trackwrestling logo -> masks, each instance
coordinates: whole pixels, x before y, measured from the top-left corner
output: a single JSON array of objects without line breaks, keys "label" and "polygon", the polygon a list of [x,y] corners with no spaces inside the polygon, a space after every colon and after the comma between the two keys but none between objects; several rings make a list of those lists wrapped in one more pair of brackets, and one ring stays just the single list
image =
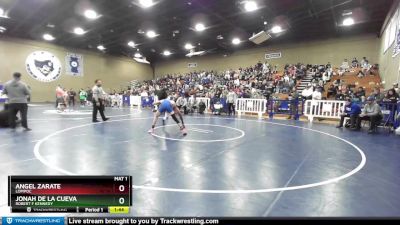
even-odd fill
[{"label": "trackwrestling logo", "polygon": [[51,82],[59,78],[61,74],[61,64],[58,58],[52,54],[48,52],[44,51],[35,51],[28,56],[26,60],[26,69],[30,76],[37,80],[44,82]]}]

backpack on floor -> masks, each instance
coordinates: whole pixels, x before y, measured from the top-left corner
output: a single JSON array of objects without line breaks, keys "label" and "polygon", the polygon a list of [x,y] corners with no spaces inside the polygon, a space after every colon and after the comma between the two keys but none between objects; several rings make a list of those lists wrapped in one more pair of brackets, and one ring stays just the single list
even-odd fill
[{"label": "backpack on floor", "polygon": [[200,114],[203,114],[206,108],[206,106],[204,102],[200,102],[199,104],[198,111]]}]

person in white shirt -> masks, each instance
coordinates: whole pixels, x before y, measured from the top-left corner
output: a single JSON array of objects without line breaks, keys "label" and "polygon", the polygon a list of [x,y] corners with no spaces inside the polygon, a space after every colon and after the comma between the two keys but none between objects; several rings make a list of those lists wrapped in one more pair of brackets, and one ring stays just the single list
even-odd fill
[{"label": "person in white shirt", "polygon": [[228,113],[230,117],[233,111],[233,115],[235,115],[235,111],[234,107],[236,99],[237,99],[237,95],[236,94],[233,90],[234,89],[230,89],[230,90],[227,95],[226,101],[228,106]]},{"label": "person in white shirt", "polygon": [[312,98],[313,90],[313,86],[309,84],[309,86],[302,91],[302,96],[307,99],[311,99]]},{"label": "person in white shirt", "polygon": [[350,67],[347,59],[343,59],[345,60],[343,61],[341,66],[340,69],[346,71],[347,72],[348,71]]},{"label": "person in white shirt", "polygon": [[316,88],[316,89],[312,94],[312,100],[321,100],[322,98],[322,94],[320,88]]},{"label": "person in white shirt", "polygon": [[140,95],[142,97],[148,97],[148,94],[146,90],[143,90]]}]

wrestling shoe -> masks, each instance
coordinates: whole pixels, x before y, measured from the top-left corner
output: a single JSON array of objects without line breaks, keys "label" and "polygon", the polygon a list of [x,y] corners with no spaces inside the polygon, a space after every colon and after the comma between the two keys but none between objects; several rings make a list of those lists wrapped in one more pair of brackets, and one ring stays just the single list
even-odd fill
[{"label": "wrestling shoe", "polygon": [[180,129],[182,133],[182,135],[186,136],[187,135],[187,131],[185,127],[184,126],[180,128]]},{"label": "wrestling shoe", "polygon": [[154,128],[150,128],[148,131],[149,134],[153,134],[154,132]]}]

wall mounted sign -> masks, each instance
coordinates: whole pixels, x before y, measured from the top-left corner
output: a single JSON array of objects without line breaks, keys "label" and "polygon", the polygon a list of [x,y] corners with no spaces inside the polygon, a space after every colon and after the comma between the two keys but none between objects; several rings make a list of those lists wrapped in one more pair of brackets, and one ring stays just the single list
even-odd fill
[{"label": "wall mounted sign", "polygon": [[197,67],[197,63],[188,63],[188,68],[193,68]]},{"label": "wall mounted sign", "polygon": [[66,58],[65,56],[66,69],[66,73],[67,75],[76,76],[83,76],[83,56],[79,54],[71,53],[67,53]]},{"label": "wall mounted sign", "polygon": [[270,59],[274,59],[281,58],[282,56],[281,52],[278,52],[274,53],[269,53],[265,54],[265,59],[269,60]]},{"label": "wall mounted sign", "polygon": [[28,56],[26,60],[26,69],[29,75],[33,78],[39,81],[44,82],[51,82],[59,78],[61,74],[61,64],[58,58],[49,52],[43,51],[35,51]]}]

